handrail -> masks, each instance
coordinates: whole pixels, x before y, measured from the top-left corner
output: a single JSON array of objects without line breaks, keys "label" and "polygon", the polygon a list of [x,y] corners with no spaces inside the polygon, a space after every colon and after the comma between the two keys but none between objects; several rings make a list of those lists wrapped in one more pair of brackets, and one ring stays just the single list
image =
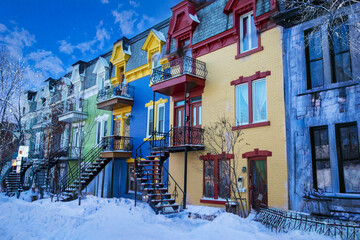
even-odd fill
[{"label": "handrail", "polygon": [[[80,183],[81,179],[81,173],[85,172],[85,170],[89,168],[94,161],[95,159],[99,158],[100,155],[105,145],[103,141],[101,141],[85,154],[83,158],[81,160],[80,167],[79,169],[79,164],[75,164],[72,168],[70,168],[67,172],[59,181],[58,186],[58,190],[60,190],[61,191],[57,193],[60,194],[65,191],[68,186],[72,184],[75,180],[79,180]],[[81,172],[79,177],[79,171]]]},{"label": "handrail", "polygon": [[98,103],[116,97],[122,97],[132,99],[134,98],[134,86],[132,86],[128,84],[115,84],[117,85],[113,85],[108,88],[105,88],[101,89],[98,91],[97,100]]}]

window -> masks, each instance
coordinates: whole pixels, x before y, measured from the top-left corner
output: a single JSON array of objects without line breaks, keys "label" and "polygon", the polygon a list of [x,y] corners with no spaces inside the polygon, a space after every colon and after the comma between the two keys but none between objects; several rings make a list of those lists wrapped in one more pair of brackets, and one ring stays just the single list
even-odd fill
[{"label": "window", "polygon": [[160,57],[158,52],[157,52],[153,54],[152,57],[152,69],[156,68],[160,66]]},{"label": "window", "polygon": [[105,73],[103,72],[98,74],[97,75],[97,85],[99,90],[104,88],[105,77]]},{"label": "window", "polygon": [[157,106],[157,125],[156,130],[159,132],[163,132],[161,133],[165,132],[165,104],[160,104],[158,105]]},{"label": "window", "polygon": [[153,117],[154,115],[153,106],[149,106],[148,108],[147,123],[147,135],[149,138],[152,134],[154,130],[154,117]]},{"label": "window", "polygon": [[248,82],[237,85],[235,90],[236,100],[236,125],[245,125],[254,123],[267,122],[267,102],[266,79],[259,79],[254,81],[250,80]]},{"label": "window", "polygon": [[258,39],[257,32],[254,21],[253,14],[252,12],[249,13],[244,15],[240,17],[240,45],[241,49],[240,53],[241,53],[254,49],[258,47]]},{"label": "window", "polygon": [[350,54],[349,33],[349,26],[344,23],[339,22],[338,20],[338,24],[335,24],[334,29],[335,29],[330,39],[331,47],[330,46],[331,54],[332,76],[332,82],[340,82],[347,81],[352,79],[352,74]]},{"label": "window", "polygon": [[96,144],[100,143],[101,140],[102,142],[102,137],[106,136],[107,134],[107,121],[105,120],[99,120],[98,122],[97,120],[96,131]]},{"label": "window", "polygon": [[331,181],[331,175],[330,156],[329,147],[328,130],[327,126],[321,127],[312,128],[311,131],[312,158],[313,174],[313,185],[315,189],[322,190],[326,192],[333,192]]},{"label": "window", "polygon": [[227,160],[221,158],[217,155],[211,155],[210,157],[206,155],[203,159],[203,166],[204,170],[203,181],[203,192],[204,198],[225,199],[230,197],[230,159],[225,159]]},{"label": "window", "polygon": [[41,133],[39,132],[36,133],[35,146],[35,151],[38,152],[40,151],[40,143]]},{"label": "window", "polygon": [[313,28],[305,31],[305,55],[306,59],[307,79],[307,90],[315,87],[323,86],[324,84],[323,62],[322,43],[322,36],[320,27],[315,29]]},{"label": "window", "polygon": [[360,193],[360,159],[359,150],[358,131],[356,123],[346,124],[336,125],[337,141],[338,160],[339,172],[340,192],[349,193]]},{"label": "window", "polygon": [[[128,166],[128,192],[131,193],[135,192],[135,177],[134,175],[135,167],[133,163],[129,163]],[[141,181],[138,181],[137,184],[137,192],[141,192]]]}]

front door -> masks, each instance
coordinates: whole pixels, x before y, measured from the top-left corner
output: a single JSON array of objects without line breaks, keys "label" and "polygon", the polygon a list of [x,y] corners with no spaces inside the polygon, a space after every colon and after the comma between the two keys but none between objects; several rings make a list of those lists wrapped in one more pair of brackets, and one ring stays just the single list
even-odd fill
[{"label": "front door", "polygon": [[[116,120],[115,122],[114,135],[117,136],[121,136],[121,118],[120,120]],[[120,138],[116,138],[115,136],[114,141],[114,150],[119,149],[120,149],[120,146],[121,142]]]},{"label": "front door", "polygon": [[250,201],[252,208],[256,209],[257,210],[260,208],[266,208],[268,204],[267,180],[267,164],[265,159],[261,159],[257,158],[258,159],[249,159],[249,185],[250,183],[249,189]]},{"label": "front door", "polygon": [[192,128],[191,129],[189,132],[189,137],[190,143],[196,145],[201,144],[202,140],[201,123],[202,119],[201,112],[201,101],[192,103],[190,106],[190,119],[191,123],[190,124]]},{"label": "front door", "polygon": [[175,108],[174,115],[175,118],[173,132],[173,144],[174,146],[181,145],[184,141],[184,127],[183,129],[184,123],[184,105],[180,106],[178,106]]}]

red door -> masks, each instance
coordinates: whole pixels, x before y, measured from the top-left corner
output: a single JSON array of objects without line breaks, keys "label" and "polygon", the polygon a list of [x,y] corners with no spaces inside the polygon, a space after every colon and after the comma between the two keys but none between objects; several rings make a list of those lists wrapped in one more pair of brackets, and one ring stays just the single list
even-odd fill
[{"label": "red door", "polygon": [[201,102],[197,102],[190,105],[190,118],[191,124],[190,122],[191,128],[189,132],[189,140],[191,144],[197,145],[201,144],[202,133],[201,132],[201,123],[202,119],[201,110]]},{"label": "red door", "polygon": [[174,119],[173,138],[173,146],[182,145],[182,144],[184,141],[184,127],[183,129],[184,121],[184,106],[179,106],[175,108],[174,115],[175,119]]}]

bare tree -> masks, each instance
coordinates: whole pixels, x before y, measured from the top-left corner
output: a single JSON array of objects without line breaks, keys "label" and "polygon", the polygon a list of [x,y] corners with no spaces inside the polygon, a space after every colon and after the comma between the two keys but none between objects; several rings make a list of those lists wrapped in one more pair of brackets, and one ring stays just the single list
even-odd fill
[{"label": "bare tree", "polygon": [[[236,131],[232,131],[232,127],[233,125],[229,119],[224,116],[219,116],[217,121],[210,124],[204,128],[204,138],[206,147],[206,151],[212,155],[216,155],[218,159],[219,165],[221,165],[221,171],[220,176],[215,176],[212,180],[217,182],[217,184],[223,186],[228,192],[226,199],[228,206],[235,204],[236,206],[236,214],[242,217],[248,217],[249,212],[245,202],[245,198],[242,196],[243,190],[239,185],[239,179],[245,180],[246,175],[241,172],[240,165],[239,151],[240,145],[244,140],[242,136],[243,134],[242,130]],[[202,161],[206,161],[206,155],[199,158]]]},{"label": "bare tree", "polygon": [[0,160],[7,156],[11,155],[18,146],[23,141],[23,132],[21,124],[22,113],[20,106],[20,98],[24,82],[23,79],[23,75],[25,68],[24,64],[21,59],[17,59],[11,56],[7,48],[1,45],[0,50],[0,139],[3,139],[0,143]]}]

